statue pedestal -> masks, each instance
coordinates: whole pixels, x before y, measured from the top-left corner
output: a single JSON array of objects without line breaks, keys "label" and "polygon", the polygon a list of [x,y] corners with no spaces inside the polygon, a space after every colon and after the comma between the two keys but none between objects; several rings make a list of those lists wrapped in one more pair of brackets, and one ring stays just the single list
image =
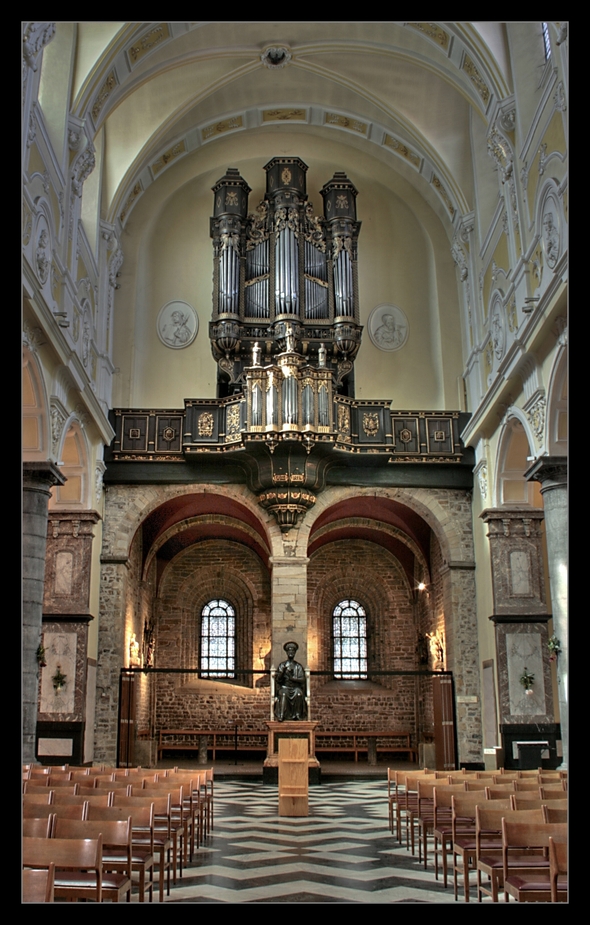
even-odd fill
[{"label": "statue pedestal", "polygon": [[307,743],[307,760],[309,783],[319,783],[320,775],[320,764],[315,755],[315,731],[320,722],[303,721],[271,721],[266,724],[269,730],[268,739],[267,756],[263,765],[263,782],[268,783],[278,783],[279,749],[278,743],[282,739],[305,739]]}]

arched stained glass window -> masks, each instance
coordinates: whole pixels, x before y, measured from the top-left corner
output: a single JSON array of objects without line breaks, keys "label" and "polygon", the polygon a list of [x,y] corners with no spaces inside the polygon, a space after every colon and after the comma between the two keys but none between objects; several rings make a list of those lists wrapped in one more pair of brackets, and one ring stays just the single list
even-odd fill
[{"label": "arched stained glass window", "polygon": [[333,609],[333,634],[334,674],[335,678],[348,680],[367,678],[367,623],[365,609],[356,600],[343,600]]},{"label": "arched stained glass window", "polygon": [[226,600],[219,599],[210,601],[203,607],[201,618],[200,675],[205,678],[235,678],[235,634],[236,630],[234,609]]}]

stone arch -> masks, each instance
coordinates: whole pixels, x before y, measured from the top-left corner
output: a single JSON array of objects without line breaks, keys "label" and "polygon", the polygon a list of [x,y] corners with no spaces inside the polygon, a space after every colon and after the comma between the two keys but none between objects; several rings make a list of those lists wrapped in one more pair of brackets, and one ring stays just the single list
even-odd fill
[{"label": "stone arch", "polygon": [[534,450],[534,438],[525,414],[519,409],[513,407],[508,414],[500,435],[496,463],[496,476],[494,482],[495,506],[529,504],[535,507],[542,507],[536,483],[527,482],[524,478],[524,473],[530,466]]},{"label": "stone arch", "polygon": [[376,512],[378,511],[379,499],[389,499],[400,503],[419,515],[430,528],[439,542],[443,559],[446,563],[455,562],[473,562],[473,546],[471,534],[466,534],[459,521],[450,509],[452,502],[465,497],[465,491],[456,492],[445,489],[374,488],[341,487],[326,489],[318,498],[316,505],[307,515],[299,530],[297,549],[307,550],[310,534],[316,521],[329,508],[342,501],[355,498],[374,499]]},{"label": "stone arch", "polygon": [[568,447],[567,439],[568,435],[567,393],[568,389],[568,353],[566,344],[561,344],[553,363],[549,379],[547,404],[546,443],[549,455],[556,456],[566,456]]},{"label": "stone arch", "polygon": [[92,481],[89,468],[89,455],[86,435],[77,416],[73,415],[66,421],[61,433],[57,450],[57,456],[62,473],[67,479],[66,483],[53,489],[50,501],[50,509],[69,509],[74,508],[89,509],[91,505],[90,498],[92,487]]},{"label": "stone arch", "polygon": [[246,486],[200,484],[196,485],[148,485],[134,486],[131,495],[127,486],[107,486],[107,504],[110,509],[106,528],[103,534],[103,555],[125,558],[129,556],[133,540],[139,529],[149,515],[168,502],[193,496],[210,500],[218,497],[220,508],[235,506],[236,510],[243,508],[255,524],[267,547],[274,551],[277,539],[281,536],[279,527],[274,522],[272,515],[263,515],[253,496]]},{"label": "stone arch", "polygon": [[43,377],[38,359],[26,346],[23,351],[22,370],[23,434],[23,458],[28,461],[46,460],[51,457],[49,442],[49,405]]}]

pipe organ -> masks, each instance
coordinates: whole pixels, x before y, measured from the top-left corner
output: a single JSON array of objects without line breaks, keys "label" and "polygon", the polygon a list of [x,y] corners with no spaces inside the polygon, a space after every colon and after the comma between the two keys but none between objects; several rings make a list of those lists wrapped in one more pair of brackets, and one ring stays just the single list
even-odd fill
[{"label": "pipe organ", "polygon": [[[254,212],[248,212],[249,185],[233,167],[214,186],[214,213],[210,228],[214,251],[213,317],[210,326],[211,349],[218,366],[218,398],[244,391],[254,348],[264,351],[264,365],[271,366],[284,351],[298,353],[310,366],[329,369],[336,393],[354,397],[353,363],[360,346],[357,247],[360,224],[356,219],[356,189],[344,173],[338,172],[322,187],[323,216],[316,216],[306,191],[306,164],[298,157],[274,157],[266,166],[266,194]],[[292,377],[284,378],[275,402],[272,389],[256,398],[252,395],[252,413],[269,424],[280,424],[277,416],[279,403],[290,425],[311,424],[311,398],[296,394]]]}]

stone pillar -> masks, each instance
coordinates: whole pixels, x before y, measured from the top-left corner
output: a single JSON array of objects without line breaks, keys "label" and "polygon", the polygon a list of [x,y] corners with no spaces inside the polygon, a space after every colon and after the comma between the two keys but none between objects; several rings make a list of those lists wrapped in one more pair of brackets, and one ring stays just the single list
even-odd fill
[{"label": "stone pillar", "polygon": [[272,663],[275,667],[286,657],[282,647],[289,640],[295,640],[300,646],[295,659],[303,665],[307,667],[307,572],[308,558],[273,556],[270,560],[272,567],[271,585],[272,653]]},{"label": "stone pillar", "polygon": [[124,648],[125,636],[125,613],[128,589],[128,558],[102,554],[101,561],[99,648],[97,655],[97,669],[95,723],[95,761],[115,765],[117,761],[118,716],[120,671],[121,667],[126,664]]},{"label": "stone pillar", "polygon": [[568,518],[567,495],[567,459],[563,457],[548,457],[540,457],[525,474],[526,479],[540,482],[544,506],[548,563],[554,635],[559,639],[561,650],[557,659],[557,675],[563,757],[562,768],[567,768],[568,764],[568,607],[567,586]]},{"label": "stone pillar", "polygon": [[56,485],[63,485],[66,480],[52,462],[23,462],[23,518],[22,522],[23,544],[23,641],[23,687],[22,691],[23,713],[23,762],[35,762],[35,743],[38,697],[38,664],[36,655],[40,640],[43,608],[48,507],[51,488]]},{"label": "stone pillar", "polygon": [[483,765],[479,662],[475,587],[475,567],[473,562],[451,562],[442,569],[444,585],[445,640],[444,665],[453,672],[456,702],[458,758],[461,764],[477,767]]}]

